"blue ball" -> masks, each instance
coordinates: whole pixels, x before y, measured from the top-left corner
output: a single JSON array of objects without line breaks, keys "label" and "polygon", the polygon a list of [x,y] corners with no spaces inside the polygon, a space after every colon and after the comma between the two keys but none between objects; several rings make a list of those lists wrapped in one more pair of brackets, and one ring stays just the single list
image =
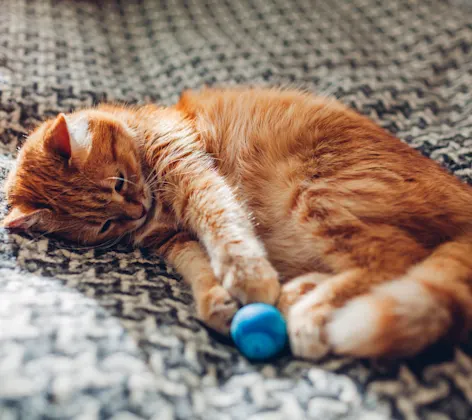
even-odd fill
[{"label": "blue ball", "polygon": [[273,306],[262,303],[254,303],[242,307],[235,315],[232,321],[230,332],[235,344],[241,352],[249,359],[257,361],[261,361],[273,357],[285,347],[287,340],[286,322],[280,312]]}]

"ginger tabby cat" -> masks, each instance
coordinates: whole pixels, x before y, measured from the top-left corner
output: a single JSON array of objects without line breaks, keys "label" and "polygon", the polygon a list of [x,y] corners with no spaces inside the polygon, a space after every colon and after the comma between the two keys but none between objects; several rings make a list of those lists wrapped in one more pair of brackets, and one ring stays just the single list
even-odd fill
[{"label": "ginger tabby cat", "polygon": [[367,119],[333,100],[291,90],[243,88],[186,92],[174,107],[149,106],[137,107],[105,105],[79,111],[45,122],[29,136],[6,183],[10,211],[3,224],[9,229],[45,232],[85,244],[105,244],[127,236],[136,246],[153,248],[173,265],[193,289],[199,317],[211,327],[225,334],[238,305],[259,301],[278,305],[287,319],[291,349],[296,356],[315,360],[329,352],[365,357],[413,355],[442,337],[461,338],[472,326],[472,189]]}]

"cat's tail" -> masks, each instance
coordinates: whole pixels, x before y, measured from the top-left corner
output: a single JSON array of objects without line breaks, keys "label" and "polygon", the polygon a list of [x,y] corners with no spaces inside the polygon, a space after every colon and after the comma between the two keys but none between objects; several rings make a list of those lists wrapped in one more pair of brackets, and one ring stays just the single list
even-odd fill
[{"label": "cat's tail", "polygon": [[345,306],[335,311],[333,317],[327,324],[328,339],[336,353],[353,355],[363,357],[373,357],[381,355],[408,356],[418,352],[444,336],[456,339],[461,337],[472,328],[472,234],[466,234],[456,240],[442,244],[426,259],[414,267],[403,277],[374,288],[370,293],[352,300]]}]

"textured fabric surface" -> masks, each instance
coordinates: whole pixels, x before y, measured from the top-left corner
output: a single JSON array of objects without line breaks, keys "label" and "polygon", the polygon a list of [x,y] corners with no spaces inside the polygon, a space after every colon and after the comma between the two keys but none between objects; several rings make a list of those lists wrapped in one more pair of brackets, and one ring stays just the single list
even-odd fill
[{"label": "textured fabric surface", "polygon": [[[472,100],[472,12],[466,1],[396,1],[364,0],[342,1],[276,0],[138,1],[0,0],[0,165],[3,178],[11,164],[16,148],[31,126],[49,116],[104,100],[174,102],[183,88],[196,88],[205,83],[292,84],[318,92],[330,93],[364,113],[465,180],[472,183]],[[270,364],[250,365],[228,344],[211,335],[195,320],[191,295],[175,273],[156,257],[128,249],[102,250],[78,249],[49,239],[18,236],[0,232],[0,419],[116,419],[363,419],[472,419],[472,339],[457,349],[442,344],[407,362],[372,362],[330,357],[318,363],[299,362],[287,355]]]}]

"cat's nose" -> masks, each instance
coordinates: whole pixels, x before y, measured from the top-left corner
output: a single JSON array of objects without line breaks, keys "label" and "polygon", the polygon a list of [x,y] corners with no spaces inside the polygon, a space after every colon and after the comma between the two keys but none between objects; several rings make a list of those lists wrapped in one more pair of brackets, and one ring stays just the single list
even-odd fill
[{"label": "cat's nose", "polygon": [[131,207],[128,207],[128,208],[126,212],[127,213],[126,217],[129,219],[134,220],[138,220],[142,218],[147,215],[147,210],[144,205],[140,203],[141,204],[136,204]]}]

